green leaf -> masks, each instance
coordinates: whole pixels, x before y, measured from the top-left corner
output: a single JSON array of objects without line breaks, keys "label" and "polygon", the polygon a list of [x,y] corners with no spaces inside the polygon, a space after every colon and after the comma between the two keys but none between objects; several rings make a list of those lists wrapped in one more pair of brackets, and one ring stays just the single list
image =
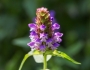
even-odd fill
[{"label": "green leaf", "polygon": [[61,57],[70,61],[76,64],[82,64],[74,60],[66,54],[63,52],[55,50],[53,53],[54,57],[55,56]]},{"label": "green leaf", "polygon": [[23,37],[21,38],[14,39],[12,43],[15,45],[22,47],[25,51],[26,50],[29,48],[27,45],[28,42],[29,44],[30,40],[28,37]]}]

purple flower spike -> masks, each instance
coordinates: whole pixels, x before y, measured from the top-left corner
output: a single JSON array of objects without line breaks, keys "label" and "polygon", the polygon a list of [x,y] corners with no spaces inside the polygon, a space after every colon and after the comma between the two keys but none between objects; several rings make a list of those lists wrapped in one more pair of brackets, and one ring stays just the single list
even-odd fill
[{"label": "purple flower spike", "polygon": [[60,28],[60,25],[56,23],[52,22],[55,20],[54,17],[55,12],[53,10],[50,14],[49,11],[48,12],[47,8],[41,7],[43,8],[38,8],[36,12],[36,16],[37,16],[35,20],[35,22],[36,24],[33,23],[29,24],[28,25],[30,29],[31,33],[30,31],[30,36],[31,42],[27,44],[27,45],[31,47],[31,49],[34,49],[44,52],[48,50],[54,50],[58,48],[59,47],[59,43],[63,40],[61,38],[63,35],[63,33],[57,32],[55,30]]},{"label": "purple flower spike", "polygon": [[35,31],[37,27],[36,28],[36,24],[32,23],[28,24],[29,28],[31,28],[30,31]]},{"label": "purple flower spike", "polygon": [[46,27],[46,26],[42,24],[40,27],[41,30],[44,31]]}]

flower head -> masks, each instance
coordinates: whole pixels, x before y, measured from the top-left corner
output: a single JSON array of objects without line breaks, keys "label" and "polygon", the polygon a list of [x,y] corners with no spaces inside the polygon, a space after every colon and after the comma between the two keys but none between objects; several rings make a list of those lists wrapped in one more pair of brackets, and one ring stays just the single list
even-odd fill
[{"label": "flower head", "polygon": [[47,9],[48,8],[41,7],[43,8],[38,8],[36,12],[36,16],[35,23],[31,23],[27,25],[29,26],[31,33],[30,31],[30,36],[29,36],[31,40],[31,42],[27,44],[29,46],[34,49],[42,51],[50,50],[54,50],[58,48],[59,47],[59,43],[63,40],[61,38],[63,35],[63,33],[57,32],[55,30],[60,28],[60,25],[57,23],[53,23],[53,19],[54,19]]}]

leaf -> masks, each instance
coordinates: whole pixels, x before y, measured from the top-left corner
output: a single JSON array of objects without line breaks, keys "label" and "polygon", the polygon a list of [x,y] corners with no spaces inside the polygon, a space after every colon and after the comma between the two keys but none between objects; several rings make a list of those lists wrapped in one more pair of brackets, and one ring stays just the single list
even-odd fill
[{"label": "leaf", "polygon": [[22,38],[18,38],[13,40],[13,44],[21,47],[25,49],[28,49],[29,47],[27,45],[28,42],[30,42],[30,39],[28,37],[24,37]]},{"label": "leaf", "polygon": [[56,54],[56,56],[61,57],[70,61],[76,64],[82,64],[74,60],[66,54],[63,52],[55,50],[53,53],[54,57]]}]

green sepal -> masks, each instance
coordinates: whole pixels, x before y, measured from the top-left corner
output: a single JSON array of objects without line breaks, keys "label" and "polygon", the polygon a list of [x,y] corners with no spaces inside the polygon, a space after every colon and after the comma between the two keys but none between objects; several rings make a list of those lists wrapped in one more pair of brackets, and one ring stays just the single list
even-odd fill
[{"label": "green sepal", "polygon": [[76,64],[82,64],[74,60],[65,53],[60,51],[55,50],[54,52],[53,50],[53,55],[56,56],[61,57],[70,61]]},{"label": "green sepal", "polygon": [[21,70],[23,66],[23,65],[27,59],[29,57],[33,55],[38,55],[43,53],[37,50],[32,50],[34,51],[31,51],[25,55],[20,65],[19,70]]}]

